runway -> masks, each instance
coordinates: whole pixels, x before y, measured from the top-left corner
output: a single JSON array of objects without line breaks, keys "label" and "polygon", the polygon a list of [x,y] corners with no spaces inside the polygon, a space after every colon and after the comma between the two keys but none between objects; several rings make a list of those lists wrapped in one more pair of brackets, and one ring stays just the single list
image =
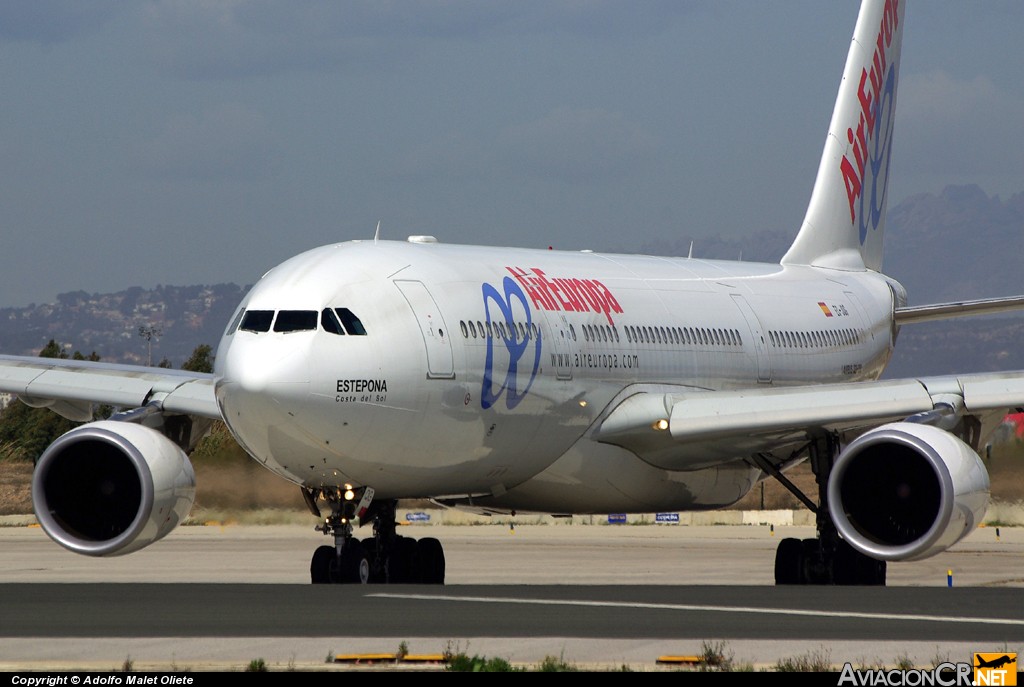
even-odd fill
[{"label": "runway", "polygon": [[[150,548],[128,557],[98,560],[75,556],[50,543],[37,528],[0,528],[3,565],[0,574],[0,668],[14,665],[115,667],[130,655],[137,666],[232,667],[262,656],[270,665],[322,666],[329,652],[394,651],[402,641],[419,653],[454,648],[529,664],[552,654],[588,667],[627,664],[639,669],[652,668],[659,654],[699,654],[704,642],[724,642],[738,660],[761,666],[809,652],[827,653],[830,662],[893,663],[901,655],[923,665],[942,657],[965,661],[972,652],[1024,648],[1024,589],[1019,570],[1024,550],[1024,532],[1004,528],[997,541],[992,531],[980,530],[951,552],[922,563],[892,565],[889,588],[776,588],[770,585],[772,552],[779,536],[812,536],[806,527],[773,533],[756,527],[680,527],[518,526],[514,534],[499,526],[425,527],[409,534],[437,536],[445,543],[449,572],[447,586],[312,586],[305,583],[309,552],[322,539],[304,527],[188,527]],[[954,588],[945,586],[948,568],[954,568]]]}]

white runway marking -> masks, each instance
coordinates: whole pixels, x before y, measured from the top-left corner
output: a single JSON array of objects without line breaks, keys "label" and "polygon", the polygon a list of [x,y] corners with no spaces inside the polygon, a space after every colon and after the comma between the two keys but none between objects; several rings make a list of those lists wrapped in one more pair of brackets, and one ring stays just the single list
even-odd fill
[{"label": "white runway marking", "polygon": [[812,610],[781,608],[766,608],[743,606],[722,606],[658,603],[543,599],[412,594],[379,593],[367,595],[371,597],[418,600],[545,605],[557,605],[583,607],[613,607],[687,611],[699,611],[725,613],[746,613],[751,614],[886,620],[1019,626],[1024,625],[1024,620],[1012,619],[905,614],[873,613],[867,612]]}]

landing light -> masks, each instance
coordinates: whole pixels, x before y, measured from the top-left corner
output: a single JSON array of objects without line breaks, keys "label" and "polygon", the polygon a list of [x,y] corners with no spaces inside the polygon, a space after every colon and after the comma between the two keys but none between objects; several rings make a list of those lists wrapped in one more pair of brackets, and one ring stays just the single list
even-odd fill
[{"label": "landing light", "polygon": [[652,424],[652,428],[656,431],[663,431],[669,429],[669,421],[666,419],[659,419]]},{"label": "landing light", "polygon": [[344,492],[344,500],[349,501],[354,500],[355,496],[355,492],[350,488]]},{"label": "landing light", "polygon": [[580,400],[579,403],[580,407],[581,407],[585,408],[587,405],[587,401],[585,400]]}]

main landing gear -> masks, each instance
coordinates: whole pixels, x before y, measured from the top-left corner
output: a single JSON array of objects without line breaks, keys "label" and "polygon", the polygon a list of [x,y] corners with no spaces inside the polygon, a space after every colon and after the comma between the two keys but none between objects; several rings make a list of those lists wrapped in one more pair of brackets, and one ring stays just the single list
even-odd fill
[{"label": "main landing gear", "polygon": [[860,585],[885,586],[886,562],[869,557],[855,550],[839,536],[828,510],[827,495],[828,478],[839,451],[839,437],[833,433],[813,438],[807,448],[818,488],[819,501],[816,505],[763,456],[755,457],[757,464],[775,477],[816,515],[817,539],[786,538],[780,541],[777,549],[774,568],[776,585]]},{"label": "main landing gear", "polygon": [[[311,583],[359,584],[374,583],[399,584],[444,584],[445,562],[443,548],[438,539],[429,537],[418,540],[398,535],[396,518],[397,500],[372,501],[372,490],[364,488],[356,501],[357,493],[351,489],[339,490],[321,489],[318,494],[330,505],[331,513],[317,530],[334,537],[334,546],[325,545],[318,547],[313,555],[310,566]],[[354,536],[354,523],[358,517],[359,524],[373,521],[374,536],[360,540]],[[315,501],[316,491],[303,489],[304,500],[318,518],[321,511]]]}]

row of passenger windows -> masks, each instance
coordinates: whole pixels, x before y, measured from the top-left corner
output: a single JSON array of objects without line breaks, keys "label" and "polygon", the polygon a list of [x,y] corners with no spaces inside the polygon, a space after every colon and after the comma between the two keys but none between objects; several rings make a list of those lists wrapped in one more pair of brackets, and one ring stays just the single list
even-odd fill
[{"label": "row of passenger windows", "polygon": [[769,337],[773,347],[786,348],[822,348],[859,345],[863,339],[863,331],[856,329],[841,329],[839,330],[825,330],[805,332],[797,331],[769,331]]},{"label": "row of passenger windows", "polygon": [[319,314],[313,310],[246,310],[239,312],[227,334],[234,333],[235,329],[256,333],[272,331],[282,333],[317,330],[318,325],[326,332],[337,335],[366,335],[366,331],[360,319],[347,308],[325,308]]},{"label": "row of passenger windows", "polygon": [[534,339],[541,334],[536,324],[525,325],[521,322],[508,324],[502,321],[486,322],[468,320],[470,321],[460,321],[460,327],[464,338],[492,338],[496,336],[511,340],[521,340]]},{"label": "row of passenger windows", "polygon": [[[623,327],[626,339],[630,343],[681,345],[701,345],[742,346],[742,338],[739,330],[731,329],[688,327],[636,326],[627,325]],[[487,338],[498,336],[506,339],[519,340],[536,338],[540,333],[535,323],[525,327],[522,323],[488,322],[462,320],[460,326],[464,338]],[[620,343],[621,339],[617,326],[585,324],[580,327],[583,339],[588,342]],[[569,324],[569,337],[574,341],[578,341],[575,325]]]},{"label": "row of passenger windows", "polygon": [[689,327],[638,327],[626,326],[627,341],[636,342],[678,345],[703,345],[742,346],[742,337],[738,330],[732,329]]}]

